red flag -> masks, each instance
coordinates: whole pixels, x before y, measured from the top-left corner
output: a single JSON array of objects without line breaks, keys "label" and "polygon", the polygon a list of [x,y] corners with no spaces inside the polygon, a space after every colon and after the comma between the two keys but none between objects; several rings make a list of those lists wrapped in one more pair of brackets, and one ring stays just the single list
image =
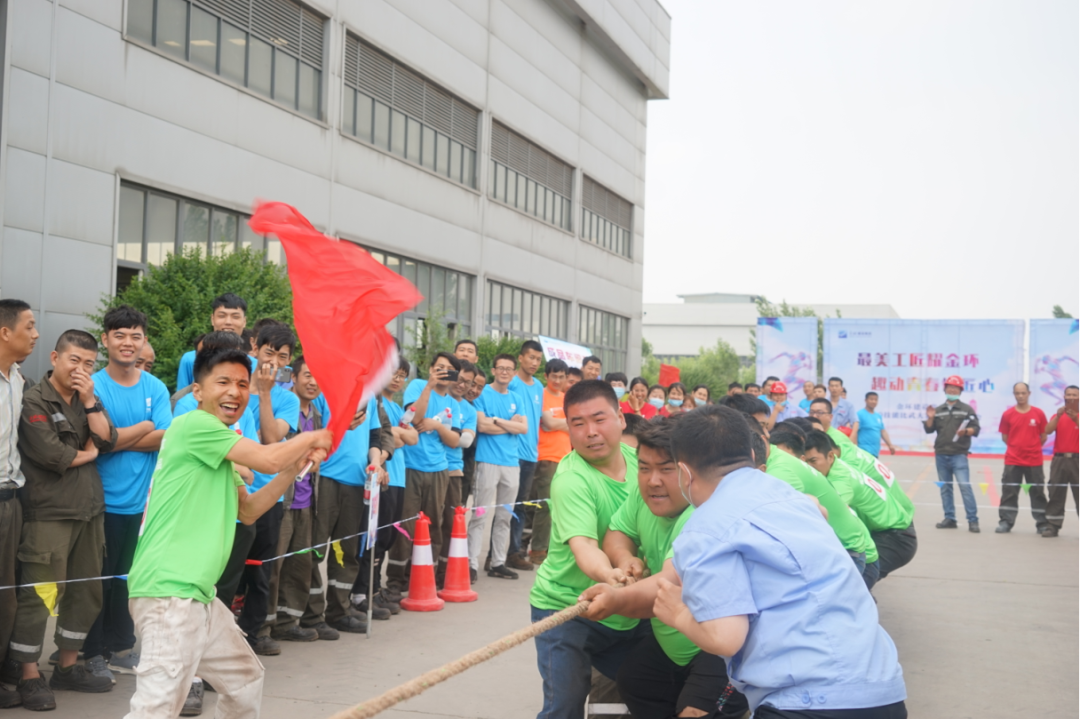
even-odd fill
[{"label": "red flag", "polygon": [[259,203],[248,224],[256,234],[275,234],[281,241],[286,252],[288,272],[293,292],[294,322],[303,347],[305,359],[325,396],[331,416],[328,428],[333,433],[335,450],[357,410],[385,387],[397,366],[398,358],[393,338],[385,327],[393,318],[417,305],[423,297],[411,283],[372,258],[369,253],[351,242],[332,239],[321,234],[294,208],[282,202]]},{"label": "red flag", "polygon": [[680,381],[680,369],[677,367],[661,363],[660,367],[658,383],[665,388],[676,382]]}]

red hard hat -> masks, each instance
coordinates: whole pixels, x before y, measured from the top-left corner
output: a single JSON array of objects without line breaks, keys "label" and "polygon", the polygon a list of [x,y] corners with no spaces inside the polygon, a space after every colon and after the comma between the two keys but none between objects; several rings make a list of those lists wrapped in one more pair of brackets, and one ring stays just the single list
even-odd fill
[{"label": "red hard hat", "polygon": [[964,380],[960,376],[956,375],[952,375],[945,379],[944,384],[946,386],[955,386],[963,389],[965,386]]},{"label": "red hard hat", "polygon": [[788,390],[786,386],[783,382],[779,381],[774,381],[770,386],[768,390],[769,394],[787,394]]}]

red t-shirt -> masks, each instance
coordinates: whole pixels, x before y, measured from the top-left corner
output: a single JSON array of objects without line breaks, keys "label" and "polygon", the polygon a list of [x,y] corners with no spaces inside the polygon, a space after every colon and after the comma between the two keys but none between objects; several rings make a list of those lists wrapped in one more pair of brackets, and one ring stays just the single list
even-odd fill
[{"label": "red t-shirt", "polygon": [[652,419],[657,413],[657,409],[652,405],[646,402],[639,412],[635,412],[630,405],[628,401],[624,401],[620,403],[620,410],[625,414],[638,414],[645,419]]},{"label": "red t-shirt", "polygon": [[1041,450],[1041,434],[1047,424],[1045,414],[1038,407],[1030,407],[1026,413],[1019,413],[1014,406],[1003,412],[998,431],[1007,436],[1007,449],[1004,464],[1018,466],[1039,466],[1044,462]]},{"label": "red t-shirt", "polygon": [[1067,413],[1060,416],[1058,422],[1055,433],[1054,448],[1054,453],[1071,453],[1075,454],[1080,453],[1080,436],[1077,423]]}]

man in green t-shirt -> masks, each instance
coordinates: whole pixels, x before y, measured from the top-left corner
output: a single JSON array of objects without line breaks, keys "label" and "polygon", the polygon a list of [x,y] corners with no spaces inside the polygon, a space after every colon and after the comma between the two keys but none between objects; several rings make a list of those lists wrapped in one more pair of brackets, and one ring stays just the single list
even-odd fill
[{"label": "man in green t-shirt", "polygon": [[[131,615],[143,643],[136,688],[126,719],[146,719],[180,714],[195,674],[211,682],[219,694],[219,716],[258,717],[264,670],[226,604],[215,600],[215,585],[230,555],[237,520],[249,525],[273,506],[308,461],[322,461],[332,441],[328,431],[305,432],[290,440],[263,446],[228,428],[244,414],[249,398],[250,362],[247,355],[235,349],[202,350],[195,356],[193,393],[199,408],[175,419],[163,437],[133,564],[128,576]],[[276,477],[260,490],[249,495],[232,463]]]},{"label": "man in green t-shirt", "polygon": [[629,589],[615,589],[607,585],[599,585],[588,593],[614,595],[591,607],[589,618],[600,620],[613,613],[625,614],[631,610],[617,607],[620,597],[630,595],[631,602],[651,611],[640,613],[651,618],[653,634],[639,642],[623,663],[618,675],[619,693],[635,719],[663,719],[692,716],[741,717],[748,707],[745,697],[732,689],[719,711],[716,704],[729,684],[724,658],[702,651],[684,635],[655,618],[651,613],[658,585],[654,578],[666,570],[674,577],[671,545],[694,510],[678,489],[678,468],[671,455],[670,436],[678,416],[670,419],[660,417],[639,425],[636,434],[638,442],[638,485],[612,519],[602,547],[613,565],[636,580]]},{"label": "man in green t-shirt", "polygon": [[[573,450],[561,461],[552,481],[549,504],[552,526],[548,557],[538,569],[530,598],[534,623],[577,603],[581,594],[595,583],[620,584],[629,578],[624,570],[614,567],[601,547],[611,519],[634,487],[629,480],[637,477],[637,462],[634,450],[620,442],[625,422],[611,386],[599,380],[580,381],[565,393],[564,413]],[[649,631],[649,625],[640,623],[638,619],[615,615],[598,622],[579,617],[538,636],[535,641],[544,694],[543,707],[537,719],[569,719],[581,716],[589,692],[592,666],[613,680],[629,650]]]}]

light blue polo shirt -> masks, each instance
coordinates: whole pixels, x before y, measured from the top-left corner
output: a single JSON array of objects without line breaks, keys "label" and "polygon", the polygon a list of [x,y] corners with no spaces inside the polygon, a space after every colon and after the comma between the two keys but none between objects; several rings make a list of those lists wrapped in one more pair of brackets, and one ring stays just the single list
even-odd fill
[{"label": "light blue polo shirt", "polygon": [[[181,358],[178,369],[176,390],[183,389],[194,382],[194,362],[196,354],[196,350],[191,350],[184,354]],[[257,369],[257,359],[253,356],[249,356],[252,373]]]},{"label": "light blue polo shirt", "polygon": [[833,403],[833,413],[831,426],[838,428],[852,425],[857,419],[857,413],[852,403],[848,400],[841,397],[837,402]]},{"label": "light blue polo shirt", "polygon": [[863,409],[857,411],[857,419],[859,423],[858,440],[858,446],[875,457],[879,456],[881,448],[881,435],[885,427],[884,422],[880,414]]},{"label": "light blue polo shirt", "polygon": [[[299,398],[294,394],[275,385],[271,390],[270,396],[274,418],[284,420],[288,425],[290,431],[296,432],[299,426],[300,404]],[[260,396],[253,392],[249,398],[248,410],[252,415],[255,421],[257,429],[261,430],[261,423],[259,411],[261,403]],[[254,478],[250,491],[254,492],[260,489],[271,481],[275,475],[263,474],[253,470]],[[283,496],[278,498],[279,502],[283,501]]]},{"label": "light blue polo shirt", "polygon": [[[519,466],[519,448],[516,434],[488,434],[480,433],[477,439],[476,461],[494,465],[514,467]],[[474,402],[475,411],[484,413],[486,417],[511,420],[513,416],[523,414],[522,408],[524,401],[517,393],[509,389],[506,394],[498,393],[490,383],[484,389],[481,394]]]},{"label": "light blue polo shirt", "polygon": [[779,422],[784,421],[788,419],[800,417],[806,417],[807,413],[797,404],[792,401],[789,397],[784,406],[777,415],[776,421]]},{"label": "light blue polo shirt", "polygon": [[674,564],[683,584],[682,597],[698,622],[739,615],[749,616],[749,631],[743,647],[726,661],[731,683],[747,697],[752,710],[765,703],[781,710],[830,710],[878,707],[905,700],[906,690],[894,643],[878,622],[877,608],[853,562],[815,506],[787,484],[756,469],[744,468],[725,476],[708,501],[698,507],[674,543]]},{"label": "light blue polo shirt", "polygon": [[527,433],[517,436],[519,460],[536,462],[538,458],[538,448],[540,424],[540,417],[543,407],[543,399],[544,385],[534,376],[532,385],[526,384],[516,373],[508,386],[511,391],[515,392],[521,397],[522,403],[519,413],[525,416],[528,422]]},{"label": "light blue polo shirt", "polygon": [[[400,449],[405,454],[405,465],[407,469],[425,472],[436,472],[449,469],[446,454],[447,448],[436,431],[420,432],[418,444],[411,446],[405,446]],[[448,394],[440,395],[433,389],[429,394],[426,418],[436,418],[445,425],[453,426],[453,407],[455,400]],[[418,400],[427,384],[427,380],[418,378],[411,381],[404,391],[403,405],[407,408]]]},{"label": "light blue polo shirt", "polygon": [[[320,467],[320,475],[334,480],[342,484],[352,486],[361,486],[365,484],[367,467],[369,463],[370,435],[372,429],[380,427],[376,399],[372,398],[368,403],[365,421],[352,430],[347,431],[337,449]],[[324,415],[324,425],[329,423],[329,415]]]},{"label": "light blue polo shirt", "polygon": [[[470,430],[475,434],[477,430],[477,416],[476,411],[472,404],[464,399],[455,402],[455,413],[453,426],[464,430]],[[452,471],[464,469],[463,447],[447,448],[448,469]]]}]

